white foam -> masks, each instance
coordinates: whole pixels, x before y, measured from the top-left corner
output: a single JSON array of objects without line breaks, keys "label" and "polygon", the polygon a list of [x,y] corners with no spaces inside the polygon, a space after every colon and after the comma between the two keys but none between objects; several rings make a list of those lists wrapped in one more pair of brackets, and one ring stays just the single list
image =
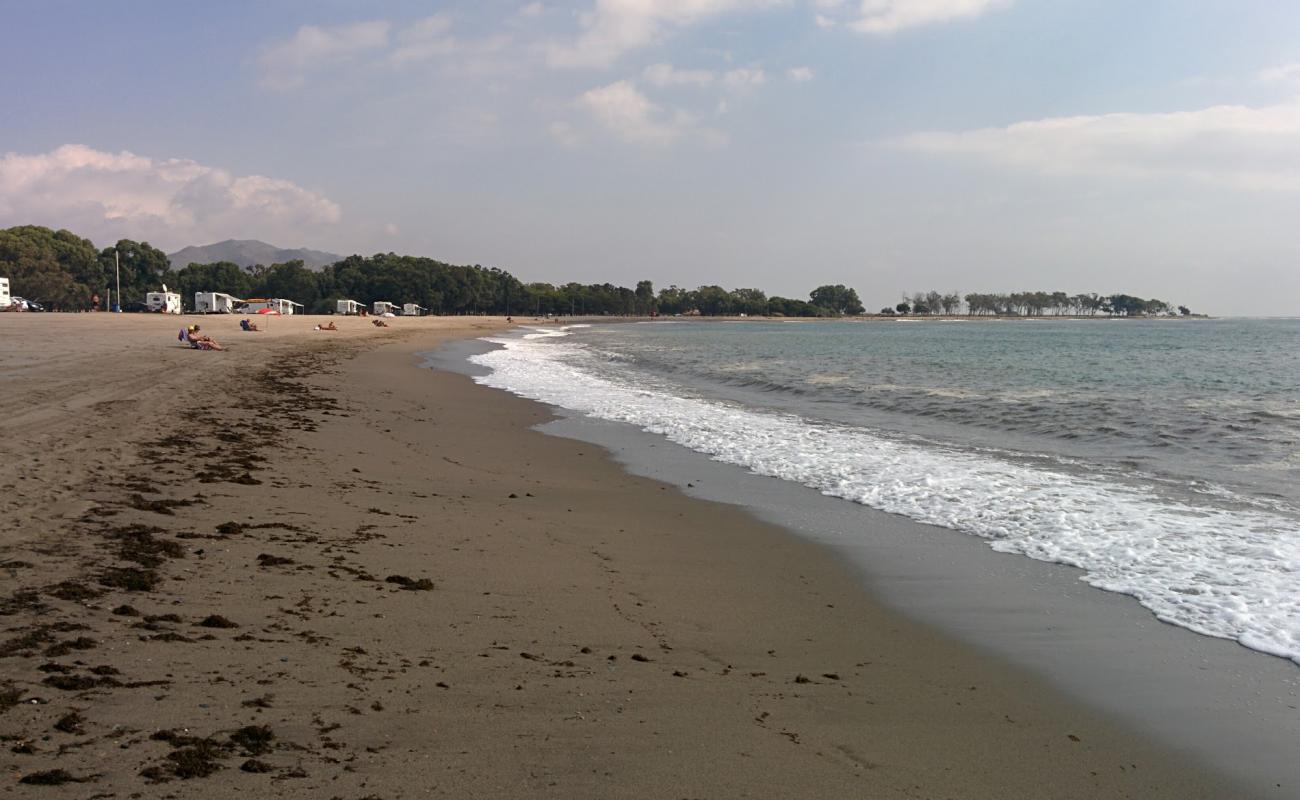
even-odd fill
[{"label": "white foam", "polygon": [[599,377],[581,364],[590,355],[580,344],[553,336],[542,339],[489,339],[503,348],[470,359],[493,370],[478,382],[606,420],[626,422],[723,461],[886,511],[987,538],[996,550],[1081,568],[1087,584],[1135,597],[1161,620],[1300,662],[1300,535],[1292,518],[1264,511],[1189,506],[1126,486],[1009,462],[988,453],[950,450],[891,440],[864,429],[814,422],[792,415],[751,409],[712,400],[681,396],[678,389],[614,377]]}]

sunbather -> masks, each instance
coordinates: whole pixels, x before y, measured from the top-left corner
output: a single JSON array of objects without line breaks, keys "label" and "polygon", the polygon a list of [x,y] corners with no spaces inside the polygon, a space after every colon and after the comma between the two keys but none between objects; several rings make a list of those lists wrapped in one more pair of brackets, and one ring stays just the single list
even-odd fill
[{"label": "sunbather", "polygon": [[192,348],[206,350],[225,350],[220,344],[210,337],[200,333],[200,326],[196,324],[189,327],[187,334],[187,340],[190,344]]},{"label": "sunbather", "polygon": [[246,319],[242,319],[240,322],[241,329],[245,331],[258,332],[261,330],[256,323]]}]

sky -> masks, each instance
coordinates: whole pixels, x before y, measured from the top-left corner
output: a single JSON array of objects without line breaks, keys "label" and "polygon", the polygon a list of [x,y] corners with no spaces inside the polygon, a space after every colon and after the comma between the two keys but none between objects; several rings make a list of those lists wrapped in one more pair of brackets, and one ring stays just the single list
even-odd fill
[{"label": "sky", "polygon": [[854,286],[869,309],[895,305],[904,293],[1038,290],[1152,296],[1216,315],[1300,315],[1300,3],[1253,0],[469,0],[278,0],[267,2],[0,0],[6,35],[0,58],[0,227],[30,223],[69,228],[103,247],[121,237],[147,241],[167,251],[236,237],[347,254],[392,251],[505,269],[525,281],[748,287],[795,298],[826,282]]}]

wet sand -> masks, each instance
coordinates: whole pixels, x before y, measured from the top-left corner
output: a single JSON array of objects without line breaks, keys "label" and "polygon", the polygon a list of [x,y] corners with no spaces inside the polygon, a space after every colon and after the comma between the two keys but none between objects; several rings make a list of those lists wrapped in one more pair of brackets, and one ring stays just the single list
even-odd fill
[{"label": "wet sand", "polygon": [[544,408],[417,365],[414,354],[444,340],[505,326],[486,318],[394,320],[386,331],[349,318],[335,334],[309,330],[320,318],[272,319],[268,334],[240,334],[229,317],[203,320],[229,352],[194,352],[175,343],[179,320],[127,315],[0,315],[0,734],[9,792],[42,797],[229,797],[237,792],[288,797],[737,797],[1174,798],[1243,796],[1218,778],[1064,698],[1030,676],[881,608],[830,553],[734,508],[684,496],[668,485],[626,474],[594,446],[528,430],[549,417]]}]

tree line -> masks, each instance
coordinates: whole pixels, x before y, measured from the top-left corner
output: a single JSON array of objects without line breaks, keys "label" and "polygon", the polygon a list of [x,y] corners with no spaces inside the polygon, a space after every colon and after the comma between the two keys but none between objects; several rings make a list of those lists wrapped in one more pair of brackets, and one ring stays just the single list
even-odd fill
[{"label": "tree line", "polygon": [[65,230],[56,231],[39,226],[21,226],[0,230],[0,276],[10,277],[13,294],[37,300],[53,310],[86,310],[114,284],[120,263],[121,300],[138,301],[164,284],[181,295],[185,307],[191,309],[195,292],[217,291],[240,297],[280,297],[302,304],[309,313],[332,313],[338,299],[351,299],[367,305],[379,300],[420,305],[433,314],[602,315],[648,315],[653,314],[827,317],[860,314],[864,310],[855,290],[841,285],[820,286],[805,300],[766,295],[762,290],[750,288],[725,289],[712,285],[689,290],[674,285],[656,292],[651,281],[643,279],[632,288],[609,284],[523,283],[505,270],[474,265],[452,265],[434,259],[389,253],[370,256],[353,255],[313,272],[300,261],[245,268],[231,262],[195,263],[173,270],[165,253],[143,241],[120,240],[113,246],[97,250],[90,241]]},{"label": "tree line", "polygon": [[[1094,293],[1069,294],[1059,291],[1053,292],[1035,291],[1004,293],[970,293],[962,297],[958,292],[944,293],[932,291],[907,295],[894,307],[880,310],[883,315],[903,314],[922,315],[955,315],[964,312],[976,316],[1061,316],[1065,315],[1094,316],[1101,314],[1113,316],[1152,316],[1173,314],[1175,308],[1166,301],[1142,298],[1124,294],[1101,295]],[[1180,305],[1176,311],[1183,316],[1191,315],[1191,309]]]}]

